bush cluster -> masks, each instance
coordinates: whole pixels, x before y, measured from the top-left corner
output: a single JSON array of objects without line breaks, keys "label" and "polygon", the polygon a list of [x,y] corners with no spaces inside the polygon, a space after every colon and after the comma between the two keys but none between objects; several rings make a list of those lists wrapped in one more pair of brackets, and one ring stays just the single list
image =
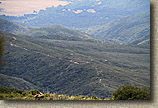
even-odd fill
[{"label": "bush cluster", "polygon": [[125,86],[120,86],[112,95],[112,99],[115,100],[149,100],[150,98],[150,91],[144,88],[139,88],[135,86],[129,85],[123,85]]},{"label": "bush cluster", "polygon": [[[14,89],[10,88],[5,88],[1,86],[0,87],[0,100],[104,100],[94,96],[89,97],[87,96],[81,96],[83,95],[77,96],[62,95],[52,94],[47,94],[49,93],[43,94],[41,93],[37,90],[32,90],[28,92],[21,90]],[[129,85],[123,85],[125,86],[121,86],[112,94],[112,98],[110,99],[103,99],[106,100],[149,100],[150,98],[150,91],[144,88],[139,88],[135,86]]]}]

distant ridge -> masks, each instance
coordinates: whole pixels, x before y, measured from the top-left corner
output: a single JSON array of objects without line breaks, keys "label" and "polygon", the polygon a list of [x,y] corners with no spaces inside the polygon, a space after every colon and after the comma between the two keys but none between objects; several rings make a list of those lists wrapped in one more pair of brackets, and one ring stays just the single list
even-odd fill
[{"label": "distant ridge", "polygon": [[121,42],[117,41],[110,39],[97,39],[85,33],[83,33],[77,30],[73,30],[63,27],[59,25],[55,25],[40,27],[31,27],[19,24],[14,23],[0,18],[0,30],[6,32],[18,35],[25,36],[30,36],[39,38],[48,39],[66,40],[80,41],[82,40],[89,41],[93,41],[101,43],[106,43],[121,44],[119,43]]},{"label": "distant ridge", "polygon": [[23,25],[17,24],[16,24],[7,20],[0,18],[0,30],[3,31],[10,33],[18,34],[19,33],[23,33],[25,31],[29,30],[29,27]]},{"label": "distant ridge", "polygon": [[116,20],[113,21],[107,24],[95,29],[95,28],[88,31],[86,32],[89,33],[89,34],[99,38],[109,39],[113,39],[118,40],[125,44],[136,44],[140,43],[144,41],[148,41],[148,45],[149,44],[150,38],[150,17],[149,13],[141,13],[139,14],[138,14],[126,17]]},{"label": "distant ridge", "polygon": [[131,15],[138,13],[145,12],[150,12],[150,1],[148,0],[67,0],[65,1],[71,2],[73,2],[68,5],[64,6],[53,7],[49,7],[44,10],[40,10],[37,14],[26,14],[23,16],[19,17],[0,15],[0,18],[3,18],[16,23],[21,24],[27,25],[29,26],[40,27],[48,25],[59,25],[73,29],[80,28],[88,28],[94,26],[100,26],[105,24],[109,22],[117,19],[123,17]]}]

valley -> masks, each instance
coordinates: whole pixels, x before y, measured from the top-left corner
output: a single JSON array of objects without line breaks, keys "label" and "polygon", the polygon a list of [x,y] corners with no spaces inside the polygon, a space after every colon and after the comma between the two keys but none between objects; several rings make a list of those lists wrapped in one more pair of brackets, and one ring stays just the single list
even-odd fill
[{"label": "valley", "polygon": [[[1,35],[5,36],[7,40],[6,53],[3,60],[7,60],[5,66],[1,67],[1,73],[3,76],[10,77],[20,78],[28,82],[28,90],[35,88],[45,93],[48,92],[60,94],[77,95],[86,95],[90,96],[94,95],[100,98],[110,97],[114,90],[120,85],[128,84],[137,86],[142,87],[150,87],[150,78],[149,80],[150,72],[149,64],[150,60],[150,49],[138,46],[111,44],[102,43],[90,41],[86,39],[80,40],[78,41],[70,40],[52,39],[53,35],[46,38],[33,36],[21,36],[15,35],[1,31]],[[22,88],[14,82],[10,81],[13,83],[6,87]],[[6,84],[1,83],[2,86],[6,86]],[[26,90],[24,86],[22,89]],[[13,80],[12,78],[7,80]],[[30,87],[29,85],[33,85]]]},{"label": "valley", "polygon": [[132,15],[139,13],[150,13],[150,1],[146,0],[121,0],[61,0],[59,1],[64,1],[71,2],[70,4],[63,6],[54,7],[54,6],[39,10],[37,13],[28,14],[24,14],[24,16],[14,16],[0,15],[0,19],[1,18],[8,20],[12,22],[29,26],[37,27],[41,27],[49,25],[59,25],[72,29],[82,29],[84,30],[91,27],[96,26],[101,26],[106,24],[114,20],[116,20],[120,18]]},{"label": "valley", "polygon": [[[99,99],[109,99],[117,88],[123,85],[131,85],[150,89],[150,2],[142,0],[70,0],[66,0],[70,4],[49,7],[36,11],[34,9],[33,14],[25,14],[22,16],[16,16],[0,15],[0,35],[6,39],[5,52],[4,56],[0,60],[5,61],[4,65],[0,67],[0,88],[11,91],[7,88],[21,89],[27,92],[34,89],[38,90],[47,96],[47,93],[57,95],[59,100],[61,94],[67,95],[67,99],[78,98],[76,96],[84,96],[89,99],[95,96]],[[3,8],[0,9],[4,14]],[[4,5],[2,1],[0,5]],[[28,100],[30,97],[28,93]],[[34,101],[35,97],[32,98]]]}]

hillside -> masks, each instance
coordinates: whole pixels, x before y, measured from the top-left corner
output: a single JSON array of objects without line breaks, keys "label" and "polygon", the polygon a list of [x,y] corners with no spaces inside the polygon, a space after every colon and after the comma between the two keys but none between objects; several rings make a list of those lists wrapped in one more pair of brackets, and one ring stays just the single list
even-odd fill
[{"label": "hillside", "polygon": [[78,31],[68,29],[61,26],[52,26],[38,27],[34,28],[36,27],[30,27],[14,23],[0,18],[0,30],[6,32],[14,34],[23,36],[27,34],[29,36],[39,37],[46,38],[50,38],[54,39],[53,38],[57,39],[61,40],[59,39],[66,40],[82,40],[82,38],[85,39],[91,39],[93,38],[88,35],[83,33],[82,33]]},{"label": "hillside", "polygon": [[150,34],[148,34],[138,39],[131,43],[131,44],[136,45],[142,46],[143,45],[148,45],[149,47],[150,43]]},{"label": "hillside", "polygon": [[[70,0],[66,0],[70,4],[48,7],[42,7],[43,10],[36,11],[34,3],[30,0],[28,7],[24,10],[29,10],[31,14],[20,14],[24,16],[8,16],[6,8],[0,8],[1,13],[3,11],[5,15],[0,15],[0,36],[4,37],[6,41],[5,52],[4,56],[0,60],[5,61],[3,66],[0,66],[0,98],[13,99],[34,100],[38,99],[38,95],[44,97],[40,100],[85,100],[97,100],[113,98],[114,99],[123,95],[123,100],[126,97],[129,99],[143,97],[142,92],[145,91],[147,98],[150,98],[149,93],[151,91],[146,91],[144,88],[150,89],[150,20],[150,1],[146,0]],[[6,4],[10,8],[9,12],[17,10],[17,15],[20,9],[24,8],[21,4],[28,2],[24,0],[18,4],[18,0],[13,0],[16,2],[6,1],[11,4]],[[129,85],[125,91],[120,92],[122,85]],[[5,0],[0,5],[5,7]],[[38,94],[34,93],[39,89]],[[134,88],[131,94],[131,88]],[[35,4],[40,2],[34,1]],[[139,95],[135,95],[137,91]],[[118,92],[116,90],[119,86]],[[115,96],[113,94],[115,90]],[[50,2],[55,2],[50,0]],[[18,5],[13,5],[17,3]]]},{"label": "hillside", "polygon": [[107,24],[97,28],[92,28],[88,30],[87,29],[87,33],[96,37],[100,38],[109,39],[113,39],[118,40],[123,43],[126,44],[133,44],[137,45],[137,44],[146,42],[146,44],[150,45],[150,15],[147,13],[139,13],[134,15],[122,18],[115,20]]},{"label": "hillside", "polygon": [[0,30],[3,31],[10,33],[22,35],[25,35],[26,34],[30,36],[36,36],[51,35],[66,35],[65,38],[66,36],[73,37],[74,37],[75,34],[75,37],[86,38],[90,37],[89,36],[78,31],[72,30],[59,26],[47,26],[39,28],[37,28],[25,26],[11,22],[0,18]]},{"label": "hillside", "polygon": [[[31,84],[36,86],[38,90],[45,93],[49,91],[49,92],[58,94],[77,95],[85,95],[92,96],[94,95],[100,98],[110,97],[113,92],[120,85],[128,84],[133,85],[140,87],[145,87],[150,88],[150,82],[150,49],[133,46],[123,45],[115,45],[103,43],[98,43],[84,39],[79,41],[69,40],[63,40],[47,38],[43,38],[34,36],[20,35],[20,36],[7,33],[2,31],[0,32],[7,40],[6,53],[3,59],[7,61],[6,65],[0,68],[1,72],[1,75],[5,75],[9,77],[19,78],[27,82],[25,86],[29,86]],[[19,85],[13,84],[18,88],[19,88]],[[8,88],[13,86],[7,85]],[[13,82],[15,80],[10,78]]]},{"label": "hillside", "polygon": [[28,90],[32,90],[37,88],[37,87],[29,82],[26,81],[21,78],[13,77],[5,75],[0,73],[0,83],[1,81],[0,85],[3,86],[17,89]]},{"label": "hillside", "polygon": [[150,1],[148,0],[100,0],[67,0],[65,1],[72,2],[68,5],[64,6],[53,7],[55,6],[49,7],[48,7],[45,9],[39,11],[39,12],[31,14],[26,14],[23,16],[19,17],[13,16],[9,16],[1,15],[0,18],[6,19],[17,23],[26,25],[31,26],[40,27],[48,25],[59,25],[75,29],[85,29],[94,26],[100,26],[105,24],[109,22],[117,19],[123,17],[131,15],[138,13],[145,12],[150,12]]},{"label": "hillside", "polygon": [[79,32],[81,31],[73,30],[57,25],[55,25],[40,27],[30,27],[19,24],[14,23],[0,18],[0,30],[6,32],[22,36],[22,37],[27,36],[39,38],[48,39],[64,40],[81,41],[85,41],[83,40],[97,42],[102,43],[106,43],[121,44],[121,42],[115,40],[109,39],[101,39],[95,38],[85,33]]},{"label": "hillside", "polygon": [[7,20],[3,19],[0,18],[0,30],[3,31],[16,34],[19,33],[23,33],[25,31],[29,30],[29,27],[18,24],[16,24]]}]

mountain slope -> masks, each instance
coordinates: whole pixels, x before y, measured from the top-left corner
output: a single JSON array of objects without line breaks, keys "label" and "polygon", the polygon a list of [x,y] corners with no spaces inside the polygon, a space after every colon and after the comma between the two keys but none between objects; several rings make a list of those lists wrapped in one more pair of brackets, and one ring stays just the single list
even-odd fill
[{"label": "mountain slope", "polygon": [[0,83],[1,81],[0,85],[3,86],[17,89],[26,90],[32,90],[37,88],[37,87],[29,82],[26,81],[21,78],[14,77],[5,75],[0,73]]},{"label": "mountain slope", "polygon": [[117,41],[110,39],[97,39],[85,33],[80,32],[80,31],[68,29],[64,27],[58,25],[57,27],[57,25],[55,26],[56,25],[41,27],[31,27],[25,26],[8,21],[0,18],[0,30],[3,31],[10,33],[11,33],[22,36],[27,36],[39,38],[48,39],[64,40],[77,41],[85,41],[83,40],[97,42],[101,43],[105,43],[122,44],[118,41]]},{"label": "mountain slope", "polygon": [[102,43],[96,43],[89,41],[58,40],[54,39],[39,38],[31,36],[19,36],[0,31],[0,34],[4,36],[7,40],[6,54],[3,59],[7,61],[6,65],[0,68],[2,70],[1,74],[13,77],[20,78],[36,86],[38,90],[44,92],[48,92],[60,94],[79,95],[86,95],[90,96],[94,95],[101,98],[110,97],[112,92],[116,90],[118,86],[126,84],[135,85],[141,87],[150,87],[150,70],[149,66],[150,58],[150,49],[131,46],[121,45],[114,45]]},{"label": "mountain slope", "polygon": [[81,28],[85,28],[93,26],[100,26],[105,24],[113,20],[115,20],[122,17],[132,15],[137,13],[146,12],[150,12],[150,1],[148,0],[101,0],[67,0],[68,2],[72,2],[68,5],[64,6],[53,7],[49,7],[44,10],[40,10],[37,14],[27,14],[23,16],[20,17],[6,16],[1,15],[0,17],[17,23],[26,25],[31,26],[39,27],[49,25],[60,25],[62,26],[76,29]]},{"label": "mountain slope", "polygon": [[149,41],[150,39],[150,15],[146,13],[141,13],[139,14],[138,14],[126,17],[116,20],[113,21],[105,25],[98,28],[87,31],[87,33],[88,33],[96,37],[108,39],[115,39],[120,41],[126,44],[136,43],[134,42],[138,40],[144,41],[147,40]]},{"label": "mountain slope", "polygon": [[18,34],[16,33],[21,33],[25,31],[29,30],[29,27],[18,24],[16,24],[7,20],[3,19],[0,18],[0,30],[11,33]]},{"label": "mountain slope", "polygon": [[150,35],[149,34],[142,37],[131,43],[131,44],[136,45],[150,45]]},{"label": "mountain slope", "polygon": [[59,26],[48,26],[39,28],[35,28],[21,25],[20,24],[16,24],[14,23],[0,18],[0,30],[10,33],[17,34],[25,35],[26,34],[30,36],[36,36],[51,35],[65,35],[65,37],[67,36],[72,37],[70,36],[84,38],[89,38],[89,36],[78,31],[72,30]]}]

